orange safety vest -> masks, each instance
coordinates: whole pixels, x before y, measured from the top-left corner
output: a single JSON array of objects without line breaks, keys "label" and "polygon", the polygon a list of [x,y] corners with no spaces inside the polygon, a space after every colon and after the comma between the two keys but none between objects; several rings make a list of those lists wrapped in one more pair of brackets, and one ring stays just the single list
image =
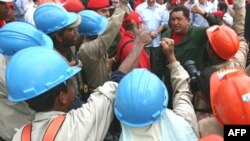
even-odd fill
[{"label": "orange safety vest", "polygon": [[[43,140],[41,141],[54,141],[55,138],[59,130],[59,129],[64,121],[66,117],[65,115],[60,115],[54,119],[53,120],[49,125],[43,137]],[[22,140],[20,141],[31,141],[31,137],[32,123],[28,123],[30,124],[25,125],[23,129],[21,138]]]}]

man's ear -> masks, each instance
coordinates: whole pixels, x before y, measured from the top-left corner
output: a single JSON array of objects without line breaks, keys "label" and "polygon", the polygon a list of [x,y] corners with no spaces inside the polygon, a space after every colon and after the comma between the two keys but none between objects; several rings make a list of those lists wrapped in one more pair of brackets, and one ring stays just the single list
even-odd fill
[{"label": "man's ear", "polygon": [[56,40],[56,41],[61,42],[63,42],[62,35],[58,33],[57,32],[55,36]]},{"label": "man's ear", "polygon": [[60,103],[64,105],[65,104],[67,104],[67,93],[63,91],[62,90],[58,96],[58,99]]}]

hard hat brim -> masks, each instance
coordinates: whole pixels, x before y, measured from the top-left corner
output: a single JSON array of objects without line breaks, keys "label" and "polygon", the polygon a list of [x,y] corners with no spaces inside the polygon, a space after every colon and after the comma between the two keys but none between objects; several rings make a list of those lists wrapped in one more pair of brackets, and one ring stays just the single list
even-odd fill
[{"label": "hard hat brim", "polygon": [[[27,101],[25,100],[31,99],[40,95],[50,90],[60,84],[71,78],[81,70],[81,68],[76,66],[71,66],[73,67],[68,66],[68,63],[64,57],[56,51],[52,50],[53,49],[44,48],[41,46],[34,46],[36,47],[32,47],[24,49],[16,53],[10,60],[6,69],[6,75],[5,75],[7,87],[9,101],[16,102]],[[59,65],[63,65],[64,69],[60,70],[59,74],[52,78],[53,77],[47,77],[50,79],[39,80],[35,80],[28,84],[22,81],[17,81],[16,78],[22,79],[26,79],[26,81],[31,80],[32,76],[35,74],[44,75],[44,71],[40,72],[41,68],[39,69],[41,62],[43,62],[49,56],[54,56],[58,63],[58,59],[62,61],[60,62],[59,60]],[[22,67],[20,68],[24,68],[19,71],[16,71],[17,68],[23,65],[25,65],[24,61],[26,61],[26,65],[33,66],[31,67],[37,68],[35,73],[34,69],[30,69],[33,73],[31,76],[29,73],[29,68],[27,71],[26,67]],[[27,60],[27,56],[28,58],[36,53],[43,54],[43,56],[33,56],[34,59]],[[30,77],[28,78],[24,78],[23,74],[24,75],[30,75]],[[53,67],[51,63],[47,68],[49,67]],[[37,58],[41,59],[37,61]],[[18,64],[20,65],[15,65]],[[19,73],[22,72],[24,73]]]},{"label": "hard hat brim", "polygon": [[11,57],[12,56],[17,52],[23,49],[36,46],[43,46],[46,48],[53,49],[53,42],[50,37],[41,31],[40,31],[32,25],[24,22],[12,22],[10,23],[5,25],[0,31],[0,53],[7,57]]},{"label": "hard hat brim", "polygon": [[27,99],[28,98],[18,99],[14,98],[10,95],[8,95],[8,100],[12,102],[19,102],[34,98],[35,97],[49,90],[50,89],[54,88],[54,87],[63,82],[67,80],[79,72],[81,69],[82,68],[74,66],[70,68],[72,68],[71,74],[69,74],[66,78],[65,76],[64,81],[60,81],[56,83],[55,83],[49,88],[42,91],[41,91],[32,97],[30,97]]},{"label": "hard hat brim", "polygon": [[42,37],[45,43],[43,46],[47,47],[45,48],[53,49],[54,48],[53,43],[53,42],[50,37],[45,34],[43,35],[42,36]]},{"label": "hard hat brim", "polygon": [[[81,17],[78,15],[76,20],[71,24],[67,27],[71,27],[69,28],[77,27],[81,22]],[[72,13],[73,15],[75,14],[73,13]]]}]

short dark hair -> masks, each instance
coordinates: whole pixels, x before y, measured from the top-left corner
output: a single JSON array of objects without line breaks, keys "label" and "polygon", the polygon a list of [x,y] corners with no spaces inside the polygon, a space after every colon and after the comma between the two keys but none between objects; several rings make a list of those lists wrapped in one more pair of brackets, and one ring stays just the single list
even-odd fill
[{"label": "short dark hair", "polygon": [[190,10],[186,7],[183,5],[178,5],[174,7],[170,13],[170,21],[172,17],[172,13],[175,12],[177,12],[182,11],[185,18],[188,19],[189,19],[190,15]]},{"label": "short dark hair", "polygon": [[60,93],[62,91],[67,92],[67,87],[65,83],[64,82],[60,84],[46,92],[38,96],[33,98],[26,101],[31,109],[35,110],[37,112],[46,112],[51,110],[54,104],[56,98]]},{"label": "short dark hair", "polygon": [[226,3],[221,1],[218,3],[218,9],[222,11],[226,12],[228,8]]}]

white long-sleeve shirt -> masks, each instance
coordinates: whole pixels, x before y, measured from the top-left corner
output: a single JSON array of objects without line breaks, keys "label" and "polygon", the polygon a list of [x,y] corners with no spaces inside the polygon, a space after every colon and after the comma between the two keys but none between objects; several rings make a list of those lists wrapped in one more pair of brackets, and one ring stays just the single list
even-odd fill
[{"label": "white long-sleeve shirt", "polygon": [[[75,110],[72,110],[67,113],[62,112],[58,111],[42,112],[37,113],[33,122],[32,123],[32,131],[31,140],[36,141],[41,141],[48,126],[51,121],[57,116],[62,114],[66,114],[66,117],[55,138],[55,141],[102,141],[104,138],[107,132],[113,118],[113,104],[115,96],[116,89],[118,84],[114,82],[106,82],[104,85],[97,88],[94,93],[92,93],[86,104],[84,104],[79,108]],[[14,135],[13,141],[20,141],[23,127]]]}]

